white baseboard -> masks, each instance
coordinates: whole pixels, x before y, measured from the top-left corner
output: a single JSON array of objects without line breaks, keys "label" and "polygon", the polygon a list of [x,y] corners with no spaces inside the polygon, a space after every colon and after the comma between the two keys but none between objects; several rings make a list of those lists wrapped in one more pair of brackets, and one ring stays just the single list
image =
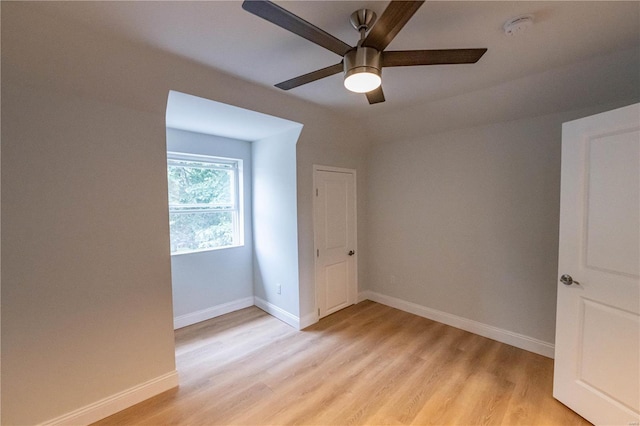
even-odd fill
[{"label": "white baseboard", "polygon": [[262,299],[258,297],[254,297],[254,305],[269,314],[299,330],[300,328],[300,318],[269,302]]},{"label": "white baseboard", "polygon": [[183,315],[174,318],[174,329],[178,329],[184,327],[223,315],[232,312],[249,307],[254,305],[254,297],[248,297],[246,298],[240,299],[201,310]]},{"label": "white baseboard", "polygon": [[178,386],[178,374],[176,370],[103,399],[41,424],[43,426],[88,425],[132,406],[138,403]]},{"label": "white baseboard", "polygon": [[476,321],[430,308],[400,299],[370,291],[364,291],[359,294],[359,301],[368,299],[376,302],[451,326],[510,345],[535,353],[554,359],[554,344],[536,339],[528,336],[485,324]]},{"label": "white baseboard", "polygon": [[368,290],[364,290],[366,291],[359,292],[357,296],[357,302],[355,303],[359,303],[366,300],[372,300],[370,296],[370,293],[372,293]]}]

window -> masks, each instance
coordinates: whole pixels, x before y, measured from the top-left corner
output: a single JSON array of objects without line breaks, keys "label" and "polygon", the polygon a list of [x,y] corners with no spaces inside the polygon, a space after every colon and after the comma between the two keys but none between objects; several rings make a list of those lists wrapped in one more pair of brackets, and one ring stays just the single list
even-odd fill
[{"label": "window", "polygon": [[240,187],[242,160],[187,154],[183,154],[168,152],[169,220],[170,224],[171,253],[175,254],[237,246],[243,245]]}]

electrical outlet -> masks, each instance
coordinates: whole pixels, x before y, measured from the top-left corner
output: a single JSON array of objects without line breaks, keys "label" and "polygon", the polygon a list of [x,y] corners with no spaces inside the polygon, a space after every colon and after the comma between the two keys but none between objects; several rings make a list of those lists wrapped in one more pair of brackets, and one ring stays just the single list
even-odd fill
[{"label": "electrical outlet", "polygon": [[281,284],[277,284],[277,294],[281,294]]}]

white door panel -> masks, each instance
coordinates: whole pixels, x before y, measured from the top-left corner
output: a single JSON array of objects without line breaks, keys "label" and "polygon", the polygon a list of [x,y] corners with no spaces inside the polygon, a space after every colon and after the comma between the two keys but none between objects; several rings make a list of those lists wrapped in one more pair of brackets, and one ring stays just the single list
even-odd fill
[{"label": "white door panel", "polygon": [[347,213],[348,215],[347,185],[343,179],[337,179],[333,181],[328,178],[324,178],[320,183],[323,194],[324,206],[324,222],[325,230],[324,235],[325,243],[325,249],[333,249],[346,247],[348,243],[347,226],[348,220]]},{"label": "white door panel", "polygon": [[316,191],[314,203],[314,219],[316,254],[316,297],[318,308],[318,317],[321,318],[355,303],[357,288],[356,222],[355,171],[315,167],[314,172],[314,180]]},{"label": "white door panel", "polygon": [[567,274],[580,284],[558,284],[555,366],[554,375],[554,396],[594,424],[637,424],[640,420],[640,283],[639,275],[640,255],[640,105],[635,105],[568,123],[563,126],[561,203],[559,257],[559,276]]},{"label": "white door panel", "polygon": [[[580,329],[581,351],[579,355],[578,376],[583,383],[597,391],[612,398],[632,410],[638,411],[638,403],[640,396],[638,384],[628,378],[639,377],[638,348],[638,339],[636,335],[639,326],[638,315],[588,299],[582,299],[583,318]],[[601,326],[607,324],[606,328]]]},{"label": "white door panel", "polygon": [[640,195],[638,191],[638,163],[640,156],[639,148],[640,132],[636,130],[589,140],[588,177],[587,240],[587,267],[638,276],[640,254],[638,242],[639,231],[638,208],[640,201]]},{"label": "white door panel", "polygon": [[333,312],[349,305],[348,288],[349,271],[348,262],[343,261],[333,265],[325,265],[325,278],[326,276],[324,295],[325,293],[325,300],[324,307],[327,312]]}]

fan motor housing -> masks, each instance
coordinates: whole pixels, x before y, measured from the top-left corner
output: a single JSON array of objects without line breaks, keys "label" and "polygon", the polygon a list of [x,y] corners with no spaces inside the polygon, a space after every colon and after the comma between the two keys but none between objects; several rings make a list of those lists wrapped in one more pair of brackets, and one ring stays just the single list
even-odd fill
[{"label": "fan motor housing", "polygon": [[367,72],[379,75],[381,75],[381,53],[377,50],[373,48],[360,46],[349,51],[344,57],[344,68],[345,78],[346,78],[353,74],[363,72]]}]

